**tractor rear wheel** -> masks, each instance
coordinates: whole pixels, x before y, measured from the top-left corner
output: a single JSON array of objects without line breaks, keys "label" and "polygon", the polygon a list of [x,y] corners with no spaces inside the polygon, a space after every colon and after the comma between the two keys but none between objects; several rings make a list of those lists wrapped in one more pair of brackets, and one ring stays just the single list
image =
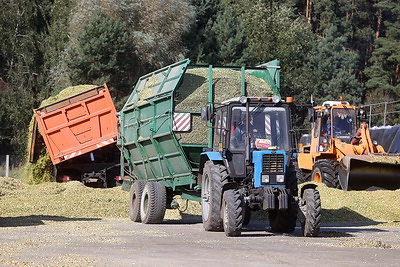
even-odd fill
[{"label": "tractor rear wheel", "polygon": [[227,236],[240,236],[243,223],[243,208],[244,210],[243,204],[244,200],[239,191],[235,189],[229,189],[224,192],[223,197],[222,212],[224,231]]},{"label": "tractor rear wheel", "polygon": [[310,237],[315,237],[319,235],[321,220],[321,204],[320,195],[318,191],[314,189],[305,189],[300,207],[300,208],[305,216],[305,221],[301,222],[301,225],[303,236]]},{"label": "tractor rear wheel", "polygon": [[201,197],[202,195],[202,216],[203,226],[206,231],[223,231],[223,226],[221,214],[222,188],[222,178],[226,176],[227,174],[226,168],[222,165],[218,164],[214,164],[212,161],[208,161],[205,163],[204,170],[202,180]]},{"label": "tractor rear wheel", "polygon": [[130,190],[129,207],[129,211],[130,219],[135,222],[140,222],[141,220],[140,215],[140,211],[141,199],[144,187],[145,187],[146,181],[144,180],[136,180],[131,187]]},{"label": "tractor rear wheel", "polygon": [[166,209],[166,189],[163,183],[157,182],[147,182],[144,187],[141,199],[140,209],[141,221],[146,224],[152,224],[161,223],[164,217]]},{"label": "tractor rear wheel", "polygon": [[336,188],[340,188],[340,186],[338,178],[338,162],[335,160],[323,159],[315,162],[312,173],[311,174],[311,180],[316,182],[323,183],[329,187]]}]

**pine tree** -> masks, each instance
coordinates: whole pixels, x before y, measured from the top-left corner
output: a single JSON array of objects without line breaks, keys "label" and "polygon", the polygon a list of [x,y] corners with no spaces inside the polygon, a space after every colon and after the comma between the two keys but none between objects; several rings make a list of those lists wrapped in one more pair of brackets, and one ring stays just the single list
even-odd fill
[{"label": "pine tree", "polygon": [[327,100],[337,100],[341,95],[346,100],[354,104],[359,104],[361,99],[363,89],[356,79],[356,72],[358,57],[357,53],[346,49],[347,38],[339,34],[337,29],[334,25],[331,29],[326,32],[326,37],[319,42],[316,52],[313,56],[311,62],[312,66],[311,67],[313,74],[313,82],[310,84],[313,88],[313,94],[318,103]]},{"label": "pine tree", "polygon": [[67,51],[68,55],[67,60],[69,75],[73,84],[91,84],[98,85],[106,83],[113,89],[116,97],[121,97],[118,91],[124,84],[128,82],[129,70],[131,68],[129,60],[128,37],[128,33],[125,28],[125,26],[121,21],[107,17],[104,13],[99,12],[92,16],[80,33],[77,36],[77,44],[70,44]]},{"label": "pine tree", "polygon": [[[378,37],[375,42],[375,48],[369,61],[370,66],[365,69],[365,73],[368,79],[365,85],[367,89],[365,100],[366,103],[371,103],[388,102],[400,99],[400,6],[397,1],[391,0],[377,2],[376,6],[378,13],[382,16],[379,20],[379,26],[377,32]],[[399,123],[400,121],[396,114],[387,120],[390,124]],[[391,109],[400,109],[399,105],[395,106],[390,106]],[[375,113],[379,112],[383,112],[383,110],[374,110]],[[386,110],[390,112],[391,110]]]}]

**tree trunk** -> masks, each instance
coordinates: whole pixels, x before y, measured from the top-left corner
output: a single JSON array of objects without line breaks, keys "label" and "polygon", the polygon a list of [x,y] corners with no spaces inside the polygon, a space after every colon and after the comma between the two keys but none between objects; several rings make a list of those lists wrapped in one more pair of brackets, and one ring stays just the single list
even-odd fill
[{"label": "tree trunk", "polygon": [[382,10],[383,9],[379,8],[378,15],[378,19],[377,23],[376,34],[375,33],[376,38],[379,38],[380,34],[381,27],[382,21]]}]

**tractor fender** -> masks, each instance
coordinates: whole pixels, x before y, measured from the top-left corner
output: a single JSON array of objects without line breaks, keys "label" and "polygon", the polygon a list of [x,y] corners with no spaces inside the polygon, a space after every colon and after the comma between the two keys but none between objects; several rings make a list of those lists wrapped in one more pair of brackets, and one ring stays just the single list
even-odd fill
[{"label": "tractor fender", "polygon": [[200,157],[199,174],[203,174],[203,169],[206,162],[210,160],[216,163],[222,163],[223,161],[223,159],[221,153],[217,152],[205,152],[201,153]]}]

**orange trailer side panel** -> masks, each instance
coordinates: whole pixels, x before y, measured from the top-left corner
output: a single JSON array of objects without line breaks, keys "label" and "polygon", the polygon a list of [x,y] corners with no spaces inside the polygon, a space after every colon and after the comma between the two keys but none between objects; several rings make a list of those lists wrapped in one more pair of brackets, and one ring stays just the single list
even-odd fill
[{"label": "orange trailer side panel", "polygon": [[64,161],[72,158],[92,151],[99,148],[116,142],[117,136],[117,123],[116,110],[108,89],[106,85],[103,85],[47,106],[34,110],[39,129],[43,137],[53,164],[57,164]]}]

